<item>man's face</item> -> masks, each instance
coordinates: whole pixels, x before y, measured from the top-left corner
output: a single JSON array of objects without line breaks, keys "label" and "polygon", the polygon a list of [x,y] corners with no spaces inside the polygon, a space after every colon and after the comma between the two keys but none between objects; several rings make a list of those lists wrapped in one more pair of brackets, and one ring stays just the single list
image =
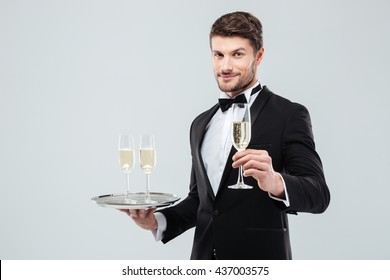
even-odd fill
[{"label": "man's face", "polygon": [[251,45],[249,40],[241,37],[231,37],[213,36],[211,39],[211,49],[213,57],[213,67],[216,80],[221,91],[225,92],[232,97],[233,97],[255,84],[257,80],[257,68],[261,61],[263,53],[263,49],[256,53]]}]

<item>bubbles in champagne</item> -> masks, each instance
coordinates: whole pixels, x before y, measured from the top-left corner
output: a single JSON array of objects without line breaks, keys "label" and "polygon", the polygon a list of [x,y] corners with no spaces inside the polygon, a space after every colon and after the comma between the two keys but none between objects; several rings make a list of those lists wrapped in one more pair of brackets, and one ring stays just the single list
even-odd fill
[{"label": "bubbles in champagne", "polygon": [[150,173],[153,169],[156,163],[156,154],[155,149],[141,149],[140,152],[140,163],[142,170],[146,173]]},{"label": "bubbles in champagne", "polygon": [[233,143],[234,147],[238,150],[244,150],[249,144],[251,137],[251,126],[250,122],[242,122],[238,121],[232,123],[232,133]]},{"label": "bubbles in champagne", "polygon": [[130,172],[134,165],[134,150],[132,149],[121,149],[119,150],[120,166],[124,172]]}]

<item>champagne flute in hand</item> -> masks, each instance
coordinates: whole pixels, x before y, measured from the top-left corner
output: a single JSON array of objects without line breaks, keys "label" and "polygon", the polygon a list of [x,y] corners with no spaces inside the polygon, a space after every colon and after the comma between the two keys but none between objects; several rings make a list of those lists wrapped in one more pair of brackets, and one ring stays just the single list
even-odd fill
[{"label": "champagne flute in hand", "polygon": [[[233,116],[231,129],[233,146],[239,151],[245,150],[249,144],[251,137],[251,125],[249,104],[245,103],[233,103],[232,107],[233,109]],[[243,176],[243,169],[241,165],[239,168],[239,173],[237,183],[234,185],[228,186],[228,188],[233,189],[252,189],[253,187],[244,183]]]},{"label": "champagne flute in hand", "polygon": [[155,166],[156,162],[156,154],[154,136],[152,135],[141,135],[140,140],[140,165],[143,171],[146,175],[146,184],[145,203],[156,203],[156,201],[151,200],[150,195],[149,189],[150,187],[150,177],[149,179],[150,174]]},{"label": "champagne flute in hand", "polygon": [[129,174],[132,169],[134,165],[134,142],[132,136],[125,134],[120,134],[119,137],[119,160],[120,166],[125,174],[126,174],[126,197],[124,202],[132,204],[136,203],[136,201],[132,200],[130,197],[130,189]]}]

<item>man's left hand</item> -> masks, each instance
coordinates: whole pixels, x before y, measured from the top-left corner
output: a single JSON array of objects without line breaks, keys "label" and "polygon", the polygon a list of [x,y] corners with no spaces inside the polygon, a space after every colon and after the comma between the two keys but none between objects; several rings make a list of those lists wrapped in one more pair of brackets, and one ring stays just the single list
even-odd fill
[{"label": "man's left hand", "polygon": [[246,150],[238,152],[233,156],[233,168],[237,168],[242,164],[245,178],[251,176],[257,181],[258,185],[262,190],[271,193],[274,197],[284,198],[284,188],[282,180],[281,175],[274,171],[272,164],[272,159],[266,150],[262,150],[246,149]]}]

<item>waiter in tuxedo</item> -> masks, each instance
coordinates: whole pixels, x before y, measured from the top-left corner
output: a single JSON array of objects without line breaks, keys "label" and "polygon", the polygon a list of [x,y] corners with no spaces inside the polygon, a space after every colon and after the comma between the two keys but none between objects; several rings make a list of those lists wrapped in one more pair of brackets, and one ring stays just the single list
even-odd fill
[{"label": "waiter in tuxedo", "polygon": [[[156,212],[152,210],[123,210],[140,226],[153,232],[156,239],[166,243],[191,228],[195,227],[191,259],[292,259],[289,233],[288,214],[294,214],[298,212],[321,213],[325,211],[330,201],[330,194],[326,183],[320,158],[315,149],[310,117],[307,109],[276,94],[259,82],[257,72],[264,53],[261,22],[255,17],[247,12],[234,12],[222,16],[211,26],[210,43],[215,77],[221,93],[220,102],[196,118],[191,125],[190,134],[190,142],[192,158],[192,169],[188,196],[176,205]],[[237,97],[250,103],[252,126],[252,138],[246,150],[238,152],[233,148],[229,132],[232,112],[229,103],[235,102]],[[245,183],[254,187],[240,190],[227,188],[237,181],[239,165],[243,166]]]}]

